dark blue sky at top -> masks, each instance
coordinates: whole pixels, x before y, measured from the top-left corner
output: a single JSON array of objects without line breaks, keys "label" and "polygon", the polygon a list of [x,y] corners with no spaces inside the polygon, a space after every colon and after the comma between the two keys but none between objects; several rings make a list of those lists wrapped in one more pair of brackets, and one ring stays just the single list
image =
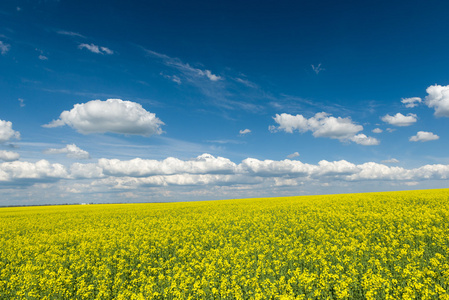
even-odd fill
[{"label": "dark blue sky at top", "polygon": [[[395,88],[397,92],[391,97],[398,97],[407,88],[410,93],[416,92],[408,87],[397,86],[397,82],[409,82],[411,86],[422,84],[422,76],[431,72],[434,81],[443,80],[448,66],[448,59],[443,60],[449,43],[449,35],[444,33],[444,28],[449,28],[447,15],[449,4],[444,1],[130,1],[67,1],[39,4],[35,1],[23,1],[36,4],[19,12],[22,16],[14,24],[21,27],[25,36],[34,27],[34,40],[38,44],[43,34],[38,32],[42,26],[48,29],[57,28],[84,33],[90,37],[102,39],[125,51],[134,43],[174,57],[181,57],[188,61],[199,61],[212,69],[234,68],[244,73],[259,77],[266,78],[285,93],[294,93],[299,89],[307,91],[302,97],[327,97],[322,88],[332,89],[336,98],[347,97],[347,88],[353,90],[355,99],[360,99],[361,95],[374,98]],[[309,64],[320,64],[329,72],[335,73],[341,80],[321,78],[319,83],[313,75]],[[7,1],[10,7],[20,6],[22,1]],[[16,16],[5,16],[6,21]],[[440,70],[435,70],[435,65],[440,66]],[[436,83],[432,81],[423,85]]]}]

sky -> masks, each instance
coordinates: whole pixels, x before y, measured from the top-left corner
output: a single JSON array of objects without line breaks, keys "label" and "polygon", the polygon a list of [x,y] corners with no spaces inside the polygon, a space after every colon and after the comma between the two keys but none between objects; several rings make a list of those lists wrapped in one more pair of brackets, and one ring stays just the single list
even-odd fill
[{"label": "sky", "polygon": [[183,201],[440,188],[449,187],[449,33],[449,1],[265,1],[169,1],[3,0],[0,4],[0,205],[30,205],[49,204]]}]

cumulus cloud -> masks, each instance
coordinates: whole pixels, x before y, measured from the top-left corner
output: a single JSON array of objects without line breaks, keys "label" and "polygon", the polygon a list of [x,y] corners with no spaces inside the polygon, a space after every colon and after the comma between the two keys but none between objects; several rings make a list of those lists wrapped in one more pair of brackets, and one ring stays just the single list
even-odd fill
[{"label": "cumulus cloud", "polygon": [[417,118],[416,114],[412,114],[410,113],[406,116],[405,116],[400,113],[395,114],[397,115],[391,116],[388,114],[381,118],[381,120],[391,125],[398,126],[409,126],[416,122]]},{"label": "cumulus cloud", "polygon": [[12,128],[12,122],[8,121],[0,120],[0,143],[3,143],[10,140],[11,139],[20,139],[20,134],[18,131],[14,131]]},{"label": "cumulus cloud", "polygon": [[1,150],[0,151],[0,160],[7,161],[7,162],[19,160],[20,156],[18,153],[9,151]]},{"label": "cumulus cloud", "polygon": [[87,44],[83,43],[78,46],[79,49],[84,49],[84,48],[90,51],[91,52],[98,54],[106,54],[110,55],[114,53],[113,51],[106,47],[101,47],[97,45],[90,43],[92,44]]},{"label": "cumulus cloud", "polygon": [[374,133],[382,133],[383,131],[383,130],[379,128],[376,128],[371,131]]},{"label": "cumulus cloud", "polygon": [[350,140],[358,144],[366,146],[377,145],[381,144],[380,143],[380,141],[375,138],[366,136],[365,134],[358,134],[350,138]]},{"label": "cumulus cloud", "polygon": [[410,137],[409,141],[418,142],[425,142],[439,139],[439,136],[434,134],[431,132],[420,131],[414,136]]},{"label": "cumulus cloud", "polygon": [[294,153],[288,155],[287,158],[291,159],[297,157],[301,156],[300,155],[298,152],[294,152]]},{"label": "cumulus cloud", "polygon": [[5,43],[1,41],[0,42],[0,51],[1,55],[5,55],[10,49],[10,45]]},{"label": "cumulus cloud", "polygon": [[429,94],[425,98],[425,104],[429,107],[435,109],[434,115],[437,117],[449,117],[449,86],[434,85],[427,88],[426,91]]},{"label": "cumulus cloud", "polygon": [[75,129],[82,134],[99,133],[111,132],[113,133],[135,135],[149,136],[155,134],[161,134],[163,130],[159,127],[164,124],[154,113],[150,113],[137,103],[129,101],[124,101],[120,99],[108,99],[107,101],[93,100],[86,103],[77,104],[69,111],[63,111],[60,115],[59,119],[54,120],[50,123],[42,126],[50,128],[67,125]]},{"label": "cumulus cloud", "polygon": [[45,154],[66,154],[67,158],[84,159],[89,159],[90,157],[89,153],[86,151],[81,149],[74,144],[67,144],[66,147],[58,149],[54,148],[51,148],[44,151]]},{"label": "cumulus cloud", "polygon": [[404,98],[400,101],[408,108],[412,108],[418,106],[422,101],[423,100],[419,97],[412,97],[410,98]]},{"label": "cumulus cloud", "polygon": [[250,129],[243,129],[245,130],[241,130],[239,131],[240,135],[245,135],[252,132],[251,131]]},{"label": "cumulus cloud", "polygon": [[289,133],[292,133],[296,130],[300,132],[304,132],[311,131],[314,137],[325,137],[335,139],[342,141],[351,141],[363,145],[376,145],[380,143],[377,139],[358,133],[363,130],[363,126],[353,123],[350,118],[342,118],[340,117],[336,118],[324,112],[321,112],[308,119],[303,116],[298,114],[296,116],[284,113],[282,114],[278,114],[273,118],[278,125],[278,127],[272,126],[269,127],[270,131],[274,132],[282,130]]},{"label": "cumulus cloud", "polygon": [[51,164],[46,160],[41,160],[34,163],[21,161],[5,162],[0,164],[0,181],[7,182],[16,180],[17,181],[21,181],[26,180],[29,182],[35,182],[49,180],[56,180],[66,178],[68,178],[68,174],[66,169],[63,165],[59,164]]}]

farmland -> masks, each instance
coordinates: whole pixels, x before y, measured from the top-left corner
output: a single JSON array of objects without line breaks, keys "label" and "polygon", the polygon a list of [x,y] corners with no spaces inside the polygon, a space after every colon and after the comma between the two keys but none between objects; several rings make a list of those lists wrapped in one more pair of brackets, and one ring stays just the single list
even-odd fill
[{"label": "farmland", "polygon": [[416,191],[211,201],[170,203],[91,205],[0,208],[0,299],[449,299],[449,189]]}]

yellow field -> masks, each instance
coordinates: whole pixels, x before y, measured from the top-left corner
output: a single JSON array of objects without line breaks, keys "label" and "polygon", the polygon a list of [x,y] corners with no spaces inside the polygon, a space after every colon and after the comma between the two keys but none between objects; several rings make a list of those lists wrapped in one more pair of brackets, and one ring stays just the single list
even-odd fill
[{"label": "yellow field", "polygon": [[449,190],[442,190],[357,194],[159,204],[141,204],[0,208],[0,299],[449,299]]}]

